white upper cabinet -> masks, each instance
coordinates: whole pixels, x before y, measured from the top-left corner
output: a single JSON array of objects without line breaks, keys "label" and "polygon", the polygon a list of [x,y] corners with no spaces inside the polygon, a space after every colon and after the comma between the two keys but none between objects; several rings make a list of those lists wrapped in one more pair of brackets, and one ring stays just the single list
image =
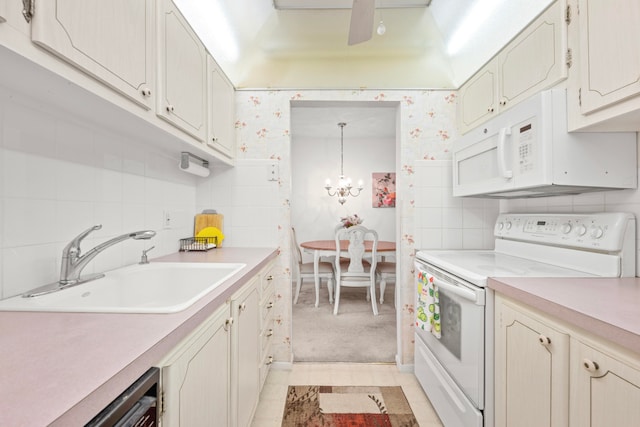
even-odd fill
[{"label": "white upper cabinet", "polygon": [[228,80],[213,58],[208,55],[207,65],[208,91],[208,132],[207,145],[212,148],[233,159],[235,152],[235,90],[232,84]]},{"label": "white upper cabinet", "polygon": [[640,25],[640,3],[636,0],[618,0],[614,2],[603,0],[581,0],[579,4],[581,93],[581,113],[587,114],[630,97],[640,94]]},{"label": "white upper cabinet", "polygon": [[[153,107],[154,67],[154,0],[111,0],[107,2],[99,0],[58,0],[38,2],[32,22],[32,40],[39,45],[90,74],[148,110]],[[0,0],[0,16],[4,1]]]},{"label": "white upper cabinet", "polygon": [[465,132],[488,120],[495,115],[497,108],[497,101],[498,97],[497,90],[498,81],[497,70],[497,63],[495,59],[487,64],[480,70],[464,85],[460,88],[458,108],[458,125],[460,132]]},{"label": "white upper cabinet", "polygon": [[460,88],[458,108],[458,128],[461,133],[465,133],[503,111],[534,94],[558,83],[567,77],[566,53],[567,49],[567,27],[565,22],[566,0],[557,0]]},{"label": "white upper cabinet", "polygon": [[159,32],[158,75],[158,93],[157,115],[201,141],[205,141],[207,124],[206,115],[207,81],[206,83],[207,54],[203,45],[195,33],[171,0],[158,1],[160,10],[158,17]]}]

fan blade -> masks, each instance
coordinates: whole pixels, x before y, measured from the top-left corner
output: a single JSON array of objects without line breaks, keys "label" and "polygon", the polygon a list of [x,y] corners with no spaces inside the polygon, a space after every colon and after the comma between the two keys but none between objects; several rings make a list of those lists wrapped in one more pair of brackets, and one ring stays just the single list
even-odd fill
[{"label": "fan blade", "polygon": [[349,32],[348,45],[354,45],[371,39],[374,25],[375,0],[353,0],[351,15],[350,28]]}]

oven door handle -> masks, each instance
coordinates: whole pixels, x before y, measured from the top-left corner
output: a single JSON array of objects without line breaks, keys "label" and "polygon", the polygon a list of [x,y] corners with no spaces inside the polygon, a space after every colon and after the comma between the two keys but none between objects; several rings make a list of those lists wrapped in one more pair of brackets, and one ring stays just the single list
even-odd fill
[{"label": "oven door handle", "polygon": [[453,285],[434,277],[434,283],[438,288],[457,295],[478,305],[484,305],[484,299],[482,294],[460,286]]}]

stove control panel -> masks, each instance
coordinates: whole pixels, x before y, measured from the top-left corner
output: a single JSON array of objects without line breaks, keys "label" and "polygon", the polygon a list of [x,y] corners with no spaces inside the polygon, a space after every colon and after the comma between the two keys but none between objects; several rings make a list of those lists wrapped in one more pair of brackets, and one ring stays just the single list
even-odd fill
[{"label": "stove control panel", "polygon": [[495,224],[494,233],[496,238],[552,245],[591,249],[603,251],[620,251],[627,238],[635,239],[635,217],[629,213],[621,213],[605,212],[603,213],[577,214],[532,214],[508,213],[500,214]]}]

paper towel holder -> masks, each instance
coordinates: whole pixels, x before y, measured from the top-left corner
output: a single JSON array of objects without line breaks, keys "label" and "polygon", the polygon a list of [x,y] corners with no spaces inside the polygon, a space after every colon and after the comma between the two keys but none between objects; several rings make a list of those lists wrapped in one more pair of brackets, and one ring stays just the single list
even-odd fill
[{"label": "paper towel holder", "polygon": [[[210,173],[208,161],[189,152],[181,152],[181,156],[179,166],[180,169],[185,172],[191,173],[198,176],[204,177],[208,177]],[[190,159],[194,159],[202,163],[201,164],[195,163]]]}]

